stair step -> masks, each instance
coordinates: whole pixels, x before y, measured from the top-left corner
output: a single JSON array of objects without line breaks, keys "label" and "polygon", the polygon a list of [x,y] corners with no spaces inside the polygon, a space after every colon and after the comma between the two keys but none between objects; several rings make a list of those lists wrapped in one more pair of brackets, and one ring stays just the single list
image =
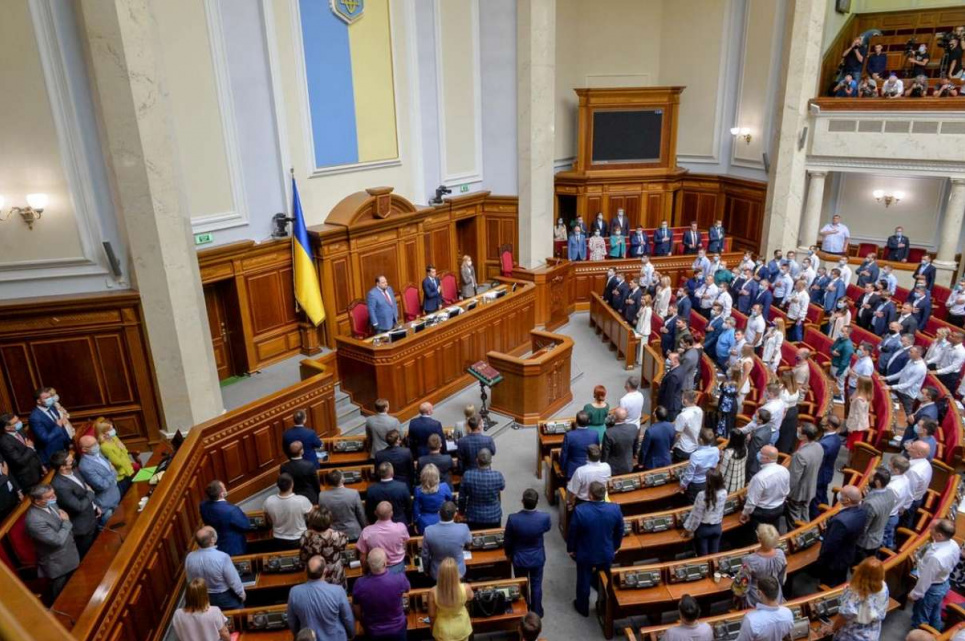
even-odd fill
[{"label": "stair step", "polygon": [[365,417],[358,415],[345,422],[340,421],[338,423],[341,435],[346,436],[350,436],[362,433],[364,433]]},{"label": "stair step", "polygon": [[361,415],[361,411],[360,408],[354,405],[350,405],[340,411],[341,410],[336,409],[337,425],[342,425]]},{"label": "stair step", "polygon": [[345,411],[349,408],[353,408],[357,406],[352,402],[350,397],[347,395],[340,399],[336,399],[335,404],[336,413],[340,413]]}]

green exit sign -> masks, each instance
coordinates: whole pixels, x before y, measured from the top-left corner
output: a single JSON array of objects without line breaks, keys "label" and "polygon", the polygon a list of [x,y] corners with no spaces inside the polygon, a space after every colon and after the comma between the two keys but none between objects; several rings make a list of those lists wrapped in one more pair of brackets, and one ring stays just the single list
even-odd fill
[{"label": "green exit sign", "polygon": [[469,186],[468,184],[464,184],[460,186],[460,193],[465,193],[469,192]]},{"label": "green exit sign", "polygon": [[202,245],[212,243],[214,239],[213,233],[200,233],[194,235],[195,245]]}]

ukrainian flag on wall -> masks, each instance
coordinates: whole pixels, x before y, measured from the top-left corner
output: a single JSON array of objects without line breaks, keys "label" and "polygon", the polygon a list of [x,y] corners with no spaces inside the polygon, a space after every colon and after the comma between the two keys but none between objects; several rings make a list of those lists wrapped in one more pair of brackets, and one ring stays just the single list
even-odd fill
[{"label": "ukrainian flag on wall", "polygon": [[299,7],[316,168],[390,160],[399,158],[394,88],[389,0],[299,0]]},{"label": "ukrainian flag on wall", "polygon": [[292,213],[294,220],[292,244],[293,254],[294,292],[296,300],[314,325],[319,325],[326,317],[320,292],[319,281],[312,255],[310,240],[304,218],[296,183],[293,175],[292,180],[292,196],[293,200]]}]

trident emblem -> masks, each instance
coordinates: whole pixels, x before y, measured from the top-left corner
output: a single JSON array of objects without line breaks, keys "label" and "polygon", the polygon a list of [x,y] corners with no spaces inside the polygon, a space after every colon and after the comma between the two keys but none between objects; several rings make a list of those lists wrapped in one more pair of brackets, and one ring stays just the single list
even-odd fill
[{"label": "trident emblem", "polygon": [[335,15],[348,24],[352,24],[362,16],[364,11],[364,0],[330,0],[331,9]]}]

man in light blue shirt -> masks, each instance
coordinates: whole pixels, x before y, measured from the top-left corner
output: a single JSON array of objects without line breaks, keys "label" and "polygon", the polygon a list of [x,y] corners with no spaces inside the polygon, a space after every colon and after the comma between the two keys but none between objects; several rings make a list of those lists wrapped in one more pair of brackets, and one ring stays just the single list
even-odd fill
[{"label": "man in light blue shirt", "polygon": [[891,384],[888,389],[895,392],[904,410],[906,416],[912,416],[915,401],[920,394],[927,374],[927,368],[922,357],[922,351],[919,345],[912,345],[909,350],[909,360],[900,371],[892,375],[883,377],[883,380]]},{"label": "man in light blue shirt", "polygon": [[310,628],[315,632],[316,638],[331,641],[346,641],[355,636],[355,619],[345,591],[341,586],[327,583],[323,579],[325,563],[321,556],[316,555],[310,558],[306,566],[307,582],[292,588],[289,593],[287,612],[289,627],[293,635],[305,628]]},{"label": "man in light blue shirt", "polygon": [[440,518],[439,522],[426,528],[422,544],[421,555],[423,571],[430,575],[433,580],[437,579],[438,569],[444,559],[450,556],[456,561],[460,577],[464,577],[466,569],[463,551],[472,541],[472,536],[467,525],[463,523],[455,523],[454,519],[457,512],[457,505],[451,501],[447,501],[441,506],[439,514]]},{"label": "man in light blue shirt", "polygon": [[735,318],[731,317],[724,320],[724,329],[717,341],[716,346],[716,359],[718,366],[722,369],[726,368],[730,353],[736,342],[736,336],[735,329],[736,323]]},{"label": "man in light blue shirt", "polygon": [[720,451],[715,444],[715,436],[713,430],[704,428],[700,432],[698,448],[691,453],[689,460],[680,481],[680,490],[685,492],[690,503],[694,502],[698,493],[706,488],[706,475],[709,470],[717,467],[720,457]]},{"label": "man in light blue shirt", "polygon": [[794,617],[789,608],[778,605],[779,589],[778,580],[772,576],[765,576],[758,579],[757,587],[761,600],[756,606],[754,610],[749,611],[743,618],[737,641],[780,641],[789,636],[794,624]]},{"label": "man in light blue shirt", "polygon": [[897,278],[893,273],[893,269],[891,265],[884,265],[879,273],[879,282],[884,282],[886,283],[889,294],[894,295],[897,287]]},{"label": "man in light blue shirt", "polygon": [[793,281],[791,277],[788,265],[782,265],[774,282],[773,289],[773,303],[779,306],[783,306],[784,300],[791,292],[793,288]]},{"label": "man in light blue shirt", "polygon": [[826,225],[820,230],[819,234],[822,240],[821,248],[824,252],[836,254],[842,254],[846,253],[850,238],[850,232],[846,225],[842,224],[840,215],[835,214],[832,218],[832,222]]},{"label": "man in light blue shirt", "polygon": [[238,573],[231,560],[230,556],[216,548],[217,534],[213,527],[205,526],[196,532],[195,539],[200,548],[188,554],[185,561],[186,579],[188,583],[196,578],[203,578],[207,585],[210,603],[224,610],[237,609],[242,607],[246,596],[244,588]]},{"label": "man in light blue shirt", "polygon": [[697,256],[692,264],[692,269],[695,271],[700,271],[704,277],[712,275],[710,271],[711,267],[711,263],[707,257],[704,248],[697,251]]},{"label": "man in light blue shirt", "polygon": [[874,372],[874,363],[872,358],[873,346],[867,342],[861,342],[856,351],[857,359],[850,369],[850,374],[848,384],[850,392],[853,394],[856,389],[858,381],[858,377],[864,377],[871,378]]},{"label": "man in light blue shirt", "polygon": [[80,437],[79,444],[83,454],[80,460],[79,468],[84,477],[95,493],[94,503],[101,508],[102,513],[99,521],[102,526],[106,524],[119,504],[121,497],[117,482],[117,474],[112,465],[101,453],[99,444],[94,436],[87,435]]}]

